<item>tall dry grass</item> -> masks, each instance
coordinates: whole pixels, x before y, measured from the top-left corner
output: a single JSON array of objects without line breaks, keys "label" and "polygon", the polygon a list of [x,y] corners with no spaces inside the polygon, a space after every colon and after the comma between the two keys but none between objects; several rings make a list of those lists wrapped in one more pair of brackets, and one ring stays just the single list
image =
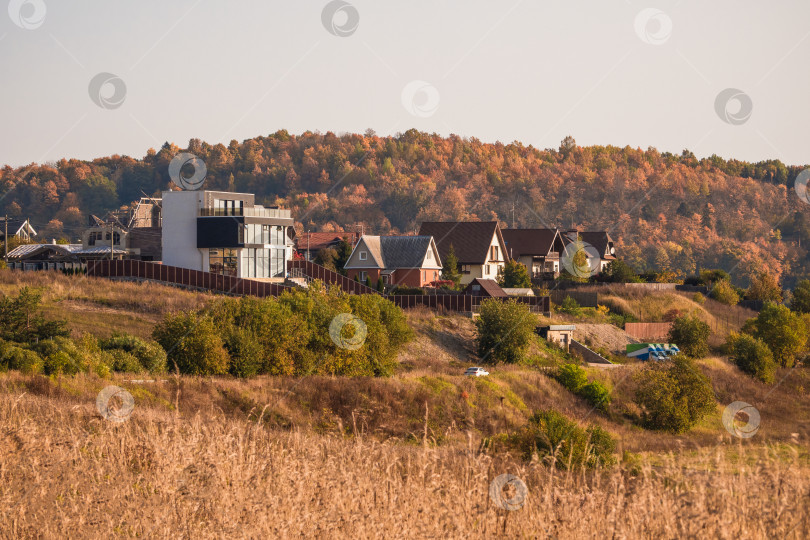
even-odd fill
[{"label": "tall dry grass", "polygon": [[[98,536],[197,538],[313,537],[326,538],[414,537],[639,538],[805,538],[810,532],[805,496],[810,488],[810,469],[794,450],[744,443],[734,447],[650,456],[603,473],[561,472],[535,462],[483,453],[472,435],[467,443],[443,448],[376,441],[360,436],[320,436],[306,430],[279,433],[254,422],[226,418],[215,411],[190,417],[138,406],[125,424],[112,424],[99,417],[92,403],[79,404],[63,398],[36,396],[18,391],[3,395],[0,405],[0,532],[13,538],[94,537]],[[522,508],[511,512],[498,508],[488,496],[490,482],[503,472],[517,475],[528,485],[528,495]]]}]

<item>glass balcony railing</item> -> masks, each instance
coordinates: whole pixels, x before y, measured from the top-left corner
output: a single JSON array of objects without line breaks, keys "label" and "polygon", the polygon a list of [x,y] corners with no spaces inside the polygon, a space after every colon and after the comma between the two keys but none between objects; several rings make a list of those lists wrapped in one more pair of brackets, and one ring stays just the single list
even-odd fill
[{"label": "glass balcony railing", "polygon": [[291,218],[291,211],[288,209],[276,209],[260,207],[254,207],[252,208],[201,208],[199,212],[199,217],[210,217],[212,216],[221,217],[235,216],[258,217],[287,219]]}]

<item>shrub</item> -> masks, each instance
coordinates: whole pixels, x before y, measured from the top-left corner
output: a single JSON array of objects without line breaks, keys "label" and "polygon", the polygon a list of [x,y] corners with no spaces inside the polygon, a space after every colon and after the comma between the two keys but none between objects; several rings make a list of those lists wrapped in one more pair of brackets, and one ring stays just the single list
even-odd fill
[{"label": "shrub", "polygon": [[723,304],[733,306],[739,304],[740,298],[735,289],[729,281],[725,280],[721,280],[715,284],[710,293],[710,297]]},{"label": "shrub", "polygon": [[701,373],[692,359],[678,355],[670,362],[651,365],[636,375],[638,386],[633,400],[642,410],[641,422],[646,428],[681,433],[687,431],[715,408],[715,397],[710,383],[707,377]]},{"label": "shrub", "polygon": [[593,406],[601,410],[606,411],[612,399],[611,390],[599,381],[592,381],[583,386],[580,390],[578,394]]},{"label": "shrub", "polygon": [[791,367],[797,354],[803,349],[808,339],[808,329],[801,317],[795,313],[790,311],[786,306],[769,303],[768,302],[756,318],[746,323],[743,330],[748,331],[767,345],[773,354],[774,360],[784,367]]},{"label": "shrub", "polygon": [[4,355],[4,361],[9,369],[17,370],[25,374],[38,374],[42,373],[44,366],[44,361],[36,352],[17,346],[11,345],[6,348]]},{"label": "shrub", "polygon": [[536,454],[542,459],[554,463],[558,468],[565,469],[608,467],[615,463],[615,441],[609,433],[600,427],[592,425],[584,429],[555,410],[537,411],[530,419],[526,428],[515,437],[526,458],[530,458]]},{"label": "shrub", "polygon": [[227,373],[228,356],[224,348],[223,343],[210,317],[186,312],[176,314],[168,315],[154,328],[152,336],[166,351],[170,368],[175,364],[181,373],[196,375],[214,375]]},{"label": "shrub", "polygon": [[555,376],[558,381],[571,392],[581,397],[593,406],[601,410],[606,411],[611,399],[611,390],[602,383],[598,381],[588,382],[587,373],[583,368],[575,364],[569,363],[560,367]]},{"label": "shrub", "polygon": [[258,374],[262,368],[263,362],[264,351],[256,336],[252,331],[242,328],[234,328],[230,330],[228,337],[225,342],[225,346],[230,356],[229,372],[236,377],[251,377]]},{"label": "shrub", "polygon": [[704,295],[698,292],[694,294],[692,298],[694,302],[701,305],[705,303],[705,299]]},{"label": "shrub", "polygon": [[136,356],[122,349],[111,349],[103,351],[102,356],[109,367],[114,371],[118,372],[139,374],[144,372],[144,369]]},{"label": "shrub", "polygon": [[710,326],[695,316],[685,316],[675,319],[673,323],[668,336],[668,340],[673,343],[677,344],[683,353],[695,358],[699,358],[708,354],[708,339],[711,333]]},{"label": "shrub", "polygon": [[496,364],[500,362],[511,363],[518,363],[523,359],[532,337],[537,320],[526,305],[517,302],[513,300],[505,301],[494,299],[483,300],[480,306],[479,316],[475,323],[477,331],[477,347],[479,356],[485,363]]},{"label": "shrub", "polygon": [[747,334],[743,334],[738,336],[730,336],[728,346],[731,357],[740,370],[766,383],[770,383],[774,382],[776,366],[774,361],[772,352],[763,341]]},{"label": "shrub", "polygon": [[162,374],[167,372],[167,355],[164,349],[157,343],[144,340],[135,336],[124,334],[117,334],[108,339],[101,341],[100,347],[104,350],[120,349],[134,356],[140,364],[143,370],[153,374]]},{"label": "shrub", "polygon": [[390,292],[390,294],[395,295],[424,295],[425,291],[421,288],[415,287],[410,287],[402,285],[396,285]]},{"label": "shrub", "polygon": [[555,378],[566,388],[573,393],[578,393],[588,382],[586,371],[581,367],[573,363],[569,363],[561,366],[558,371]]},{"label": "shrub", "polygon": [[574,316],[578,316],[582,313],[582,309],[576,300],[570,296],[566,296],[556,311]]}]

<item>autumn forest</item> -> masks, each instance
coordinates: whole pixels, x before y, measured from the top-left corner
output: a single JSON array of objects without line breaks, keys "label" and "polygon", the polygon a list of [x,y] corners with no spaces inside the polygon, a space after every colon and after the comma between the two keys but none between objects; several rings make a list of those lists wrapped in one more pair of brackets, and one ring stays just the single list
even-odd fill
[{"label": "autumn forest", "polygon": [[626,147],[600,146],[580,147],[568,136],[557,149],[539,149],[516,142],[487,144],[473,138],[447,137],[411,130],[393,137],[382,137],[369,130],[363,135],[307,132],[296,136],[283,131],[237,143],[211,145],[193,138],[184,149],[168,143],[158,150],[150,149],[142,159],[116,155],[88,161],[70,160],[12,168],[6,165],[0,172],[0,214],[30,218],[42,241],[59,238],[75,241],[91,215],[103,216],[106,212],[171,188],[167,165],[178,151],[186,150],[204,159],[208,172],[205,189],[253,192],[260,203],[291,208],[300,230],[354,230],[377,234],[413,233],[424,220],[499,220],[502,226],[578,228],[582,230],[608,230],[618,244],[620,255],[638,271],[670,270],[683,276],[704,268],[724,268],[743,287],[753,272],[766,269],[780,277],[786,287],[810,275],[808,206],[797,197],[792,184],[804,166],[787,166],[776,160],[754,163],[718,158],[697,159],[688,149],[678,154]]}]

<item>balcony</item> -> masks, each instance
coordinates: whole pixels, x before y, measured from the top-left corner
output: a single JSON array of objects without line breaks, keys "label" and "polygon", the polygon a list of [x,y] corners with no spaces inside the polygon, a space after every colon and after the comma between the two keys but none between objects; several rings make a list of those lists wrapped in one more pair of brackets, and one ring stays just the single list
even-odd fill
[{"label": "balcony", "polygon": [[256,217],[282,219],[291,219],[291,211],[288,209],[280,209],[266,208],[259,206],[249,208],[201,208],[199,211],[199,217],[228,217],[232,216],[245,217]]}]

